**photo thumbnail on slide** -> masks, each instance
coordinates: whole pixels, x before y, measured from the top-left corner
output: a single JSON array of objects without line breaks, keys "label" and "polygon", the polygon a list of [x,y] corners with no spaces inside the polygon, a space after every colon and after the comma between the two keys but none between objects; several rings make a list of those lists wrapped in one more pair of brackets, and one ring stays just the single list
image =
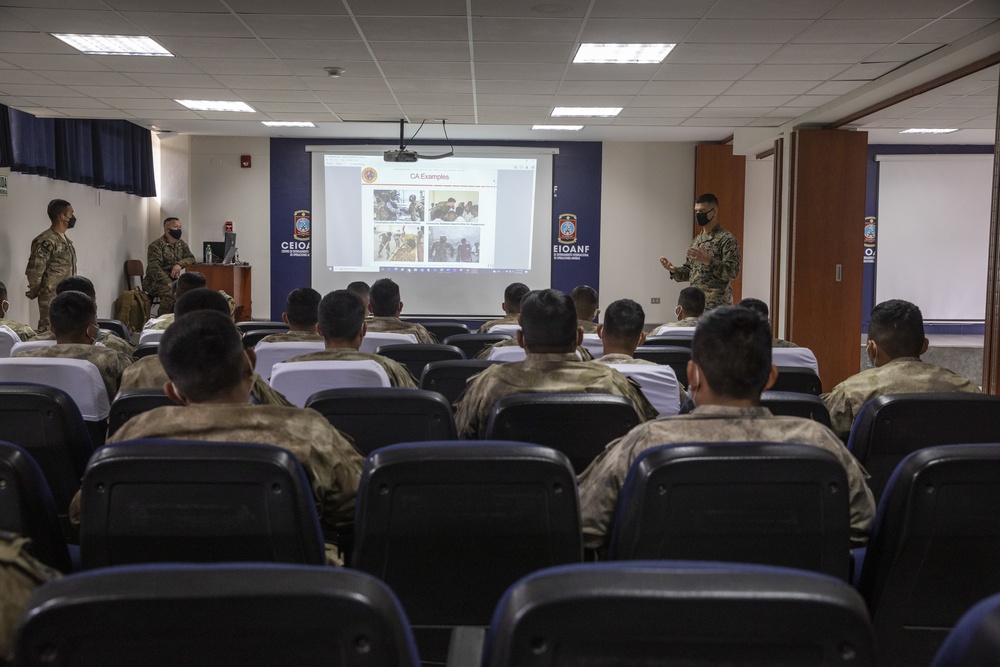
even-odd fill
[{"label": "photo thumbnail on slide", "polygon": [[478,263],[481,256],[481,234],[482,228],[478,226],[452,225],[429,225],[429,241],[428,262],[445,262]]},{"label": "photo thumbnail on slide", "polygon": [[394,221],[412,221],[417,222],[424,221],[426,193],[422,190],[398,189],[381,189],[375,188],[373,194],[373,219],[377,222]]},{"label": "photo thumbnail on slide", "polygon": [[374,233],[375,262],[399,262],[412,263],[424,261],[424,227],[420,225],[385,225],[375,224]]},{"label": "photo thumbnail on slide", "polygon": [[442,190],[430,190],[430,197],[432,202],[430,220],[445,222],[479,222],[479,192],[474,190],[464,191]]}]

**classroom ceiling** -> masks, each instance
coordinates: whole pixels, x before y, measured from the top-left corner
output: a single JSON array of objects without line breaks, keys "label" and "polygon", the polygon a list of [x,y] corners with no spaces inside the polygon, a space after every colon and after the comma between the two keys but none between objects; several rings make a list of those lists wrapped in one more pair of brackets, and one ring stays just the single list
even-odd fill
[{"label": "classroom ceiling", "polygon": [[[979,0],[283,0],[0,0],[0,103],[43,117],[119,118],[171,132],[236,136],[381,137],[396,141],[400,117],[408,120],[407,137],[426,119],[446,119],[450,138],[631,141],[708,141],[746,132],[761,139],[798,125],[830,123],[1000,51],[1000,1]],[[996,124],[998,68],[993,66],[850,124],[870,131],[877,142],[929,143],[897,132],[908,127],[952,127],[961,130],[937,140],[947,143],[993,143]],[[50,35],[58,32],[149,35],[176,57],[92,56],[82,54]],[[678,44],[660,65],[572,64],[577,47],[584,42],[666,42]],[[257,110],[253,114],[189,111],[174,99],[242,100]],[[555,119],[549,115],[555,106],[623,106],[617,118]],[[261,120],[313,121],[316,129],[267,129]],[[533,124],[578,123],[586,126],[581,132],[530,131]],[[440,123],[426,125],[418,138],[443,140]],[[326,67],[345,68],[339,79],[327,76]]]}]

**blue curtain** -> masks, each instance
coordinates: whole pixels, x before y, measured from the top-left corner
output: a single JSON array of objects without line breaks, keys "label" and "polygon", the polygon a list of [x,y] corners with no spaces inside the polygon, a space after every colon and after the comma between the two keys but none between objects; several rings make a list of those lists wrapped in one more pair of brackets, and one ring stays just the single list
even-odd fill
[{"label": "blue curtain", "polygon": [[23,112],[0,105],[0,166],[8,166],[14,171],[42,176],[145,197],[155,196],[151,132],[126,121],[116,120],[40,119]]}]

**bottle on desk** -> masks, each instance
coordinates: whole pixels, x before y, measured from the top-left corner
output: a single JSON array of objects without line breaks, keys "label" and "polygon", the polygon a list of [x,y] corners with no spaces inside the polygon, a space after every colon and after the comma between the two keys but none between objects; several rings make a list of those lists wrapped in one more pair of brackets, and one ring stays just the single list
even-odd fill
[{"label": "bottle on desk", "polygon": [[213,264],[213,257],[212,248],[209,244],[205,247],[204,260],[206,264]]}]

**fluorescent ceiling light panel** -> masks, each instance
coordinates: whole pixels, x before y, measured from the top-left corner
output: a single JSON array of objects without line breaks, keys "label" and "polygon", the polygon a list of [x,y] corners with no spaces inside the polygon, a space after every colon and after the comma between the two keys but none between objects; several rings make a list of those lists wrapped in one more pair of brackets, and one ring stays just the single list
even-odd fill
[{"label": "fluorescent ceiling light panel", "polygon": [[236,101],[189,100],[174,99],[175,101],[192,110],[199,111],[219,111],[255,113],[255,110],[244,102]]},{"label": "fluorescent ceiling light panel", "polygon": [[609,43],[601,44],[592,43],[581,45],[574,58],[573,63],[613,63],[617,64],[638,63],[661,63],[673,48],[675,44],[619,44]]},{"label": "fluorescent ceiling light panel", "polygon": [[900,132],[900,133],[905,134],[946,134],[958,131],[957,129],[927,128],[911,128]]},{"label": "fluorescent ceiling light panel", "polygon": [[532,130],[539,130],[546,131],[544,130],[565,131],[579,131],[583,129],[584,125],[554,125],[536,124],[531,127]]},{"label": "fluorescent ceiling light panel", "polygon": [[174,57],[171,53],[151,38],[145,36],[64,34],[52,33],[53,36],[86,54],[93,55],[163,56],[168,57]]},{"label": "fluorescent ceiling light panel", "polygon": [[306,121],[261,121],[266,127],[297,127],[312,128],[316,127],[314,123]]},{"label": "fluorescent ceiling light panel", "polygon": [[612,117],[616,116],[622,111],[622,107],[555,107],[551,114],[552,117]]}]

